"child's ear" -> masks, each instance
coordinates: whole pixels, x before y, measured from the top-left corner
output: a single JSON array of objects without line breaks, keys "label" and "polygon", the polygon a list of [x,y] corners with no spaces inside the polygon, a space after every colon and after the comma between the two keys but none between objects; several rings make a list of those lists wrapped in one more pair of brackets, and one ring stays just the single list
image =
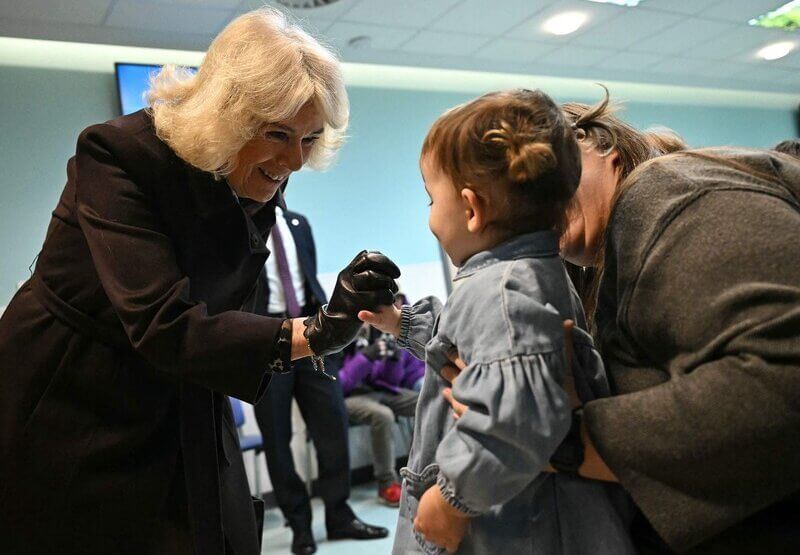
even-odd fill
[{"label": "child's ear", "polygon": [[475,191],[465,186],[461,191],[461,197],[464,207],[468,231],[475,233],[481,232],[487,226],[487,207],[485,201],[475,193]]}]

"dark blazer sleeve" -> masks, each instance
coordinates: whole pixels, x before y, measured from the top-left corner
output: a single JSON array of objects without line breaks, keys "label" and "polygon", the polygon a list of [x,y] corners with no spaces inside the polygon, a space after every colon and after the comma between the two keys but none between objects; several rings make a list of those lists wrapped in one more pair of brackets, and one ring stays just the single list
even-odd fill
[{"label": "dark blazer sleeve", "polygon": [[[273,350],[281,322],[239,311],[227,311],[209,316],[205,303],[191,300],[189,279],[179,267],[173,245],[163,218],[154,201],[153,184],[138,182],[133,178],[136,142],[129,134],[115,127],[105,124],[88,128],[79,136],[75,161],[76,201],[78,222],[88,244],[99,279],[135,351],[157,369],[174,376],[254,403],[263,392],[268,364],[278,357]],[[145,157],[140,163],[152,163]]]},{"label": "dark blazer sleeve", "polygon": [[[662,384],[586,404],[585,413],[589,432],[600,454],[661,536],[677,551],[687,549],[800,490],[800,242],[796,240],[800,217],[796,208],[775,196],[747,191],[726,190],[708,193],[684,208],[656,240],[640,268],[636,282],[614,279],[630,251],[618,252],[612,235],[600,297],[617,298],[620,309],[609,317],[615,318],[621,338],[614,341],[632,343],[633,357],[606,356],[614,343],[601,340],[608,367],[618,378],[643,374],[645,365],[665,370],[669,378]],[[619,229],[620,241],[629,229]]]}]

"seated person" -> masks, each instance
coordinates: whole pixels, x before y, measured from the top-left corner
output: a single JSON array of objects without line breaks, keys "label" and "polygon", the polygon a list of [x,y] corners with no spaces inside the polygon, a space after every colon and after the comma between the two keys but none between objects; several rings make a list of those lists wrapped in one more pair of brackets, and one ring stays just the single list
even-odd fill
[{"label": "seated person", "polygon": [[378,497],[391,506],[399,505],[401,490],[395,467],[395,448],[393,438],[393,425],[397,416],[413,416],[416,408],[418,392],[424,373],[424,363],[403,349],[398,348],[394,337],[365,325],[363,333],[347,350],[344,362],[339,372],[339,378],[345,397],[345,404],[351,423],[370,425],[371,444],[375,477],[378,483]]}]

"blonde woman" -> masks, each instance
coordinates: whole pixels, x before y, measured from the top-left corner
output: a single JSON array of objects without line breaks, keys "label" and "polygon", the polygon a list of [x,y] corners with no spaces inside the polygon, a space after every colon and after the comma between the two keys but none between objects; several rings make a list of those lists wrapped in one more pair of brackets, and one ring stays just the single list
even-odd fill
[{"label": "blonde woman", "polygon": [[293,359],[338,351],[354,337],[361,324],[355,315],[359,309],[392,303],[398,269],[381,254],[361,252],[341,274],[328,307],[307,321],[274,319],[238,311],[250,294],[268,255],[265,243],[289,175],[306,164],[321,168],[340,146],[348,120],[348,103],[338,62],[331,53],[276,11],[264,9],[243,15],[231,23],[212,44],[196,76],[166,67],[151,84],[150,109],[88,128],[78,138],[76,155],[69,161],[67,185],[55,211],[33,276],[19,291],[0,320],[0,551],[7,553],[258,554],[258,534],[227,395],[255,403],[264,392],[271,372],[287,372]]}]

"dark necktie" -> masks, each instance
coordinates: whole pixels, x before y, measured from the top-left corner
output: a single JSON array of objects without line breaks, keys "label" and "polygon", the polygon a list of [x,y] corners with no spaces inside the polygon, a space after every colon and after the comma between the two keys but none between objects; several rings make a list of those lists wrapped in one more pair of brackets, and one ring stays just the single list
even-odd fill
[{"label": "dark necktie", "polygon": [[293,284],[286,254],[277,221],[272,228],[271,232],[280,281],[283,288],[287,315],[292,318],[299,317],[302,312],[298,302]]}]

